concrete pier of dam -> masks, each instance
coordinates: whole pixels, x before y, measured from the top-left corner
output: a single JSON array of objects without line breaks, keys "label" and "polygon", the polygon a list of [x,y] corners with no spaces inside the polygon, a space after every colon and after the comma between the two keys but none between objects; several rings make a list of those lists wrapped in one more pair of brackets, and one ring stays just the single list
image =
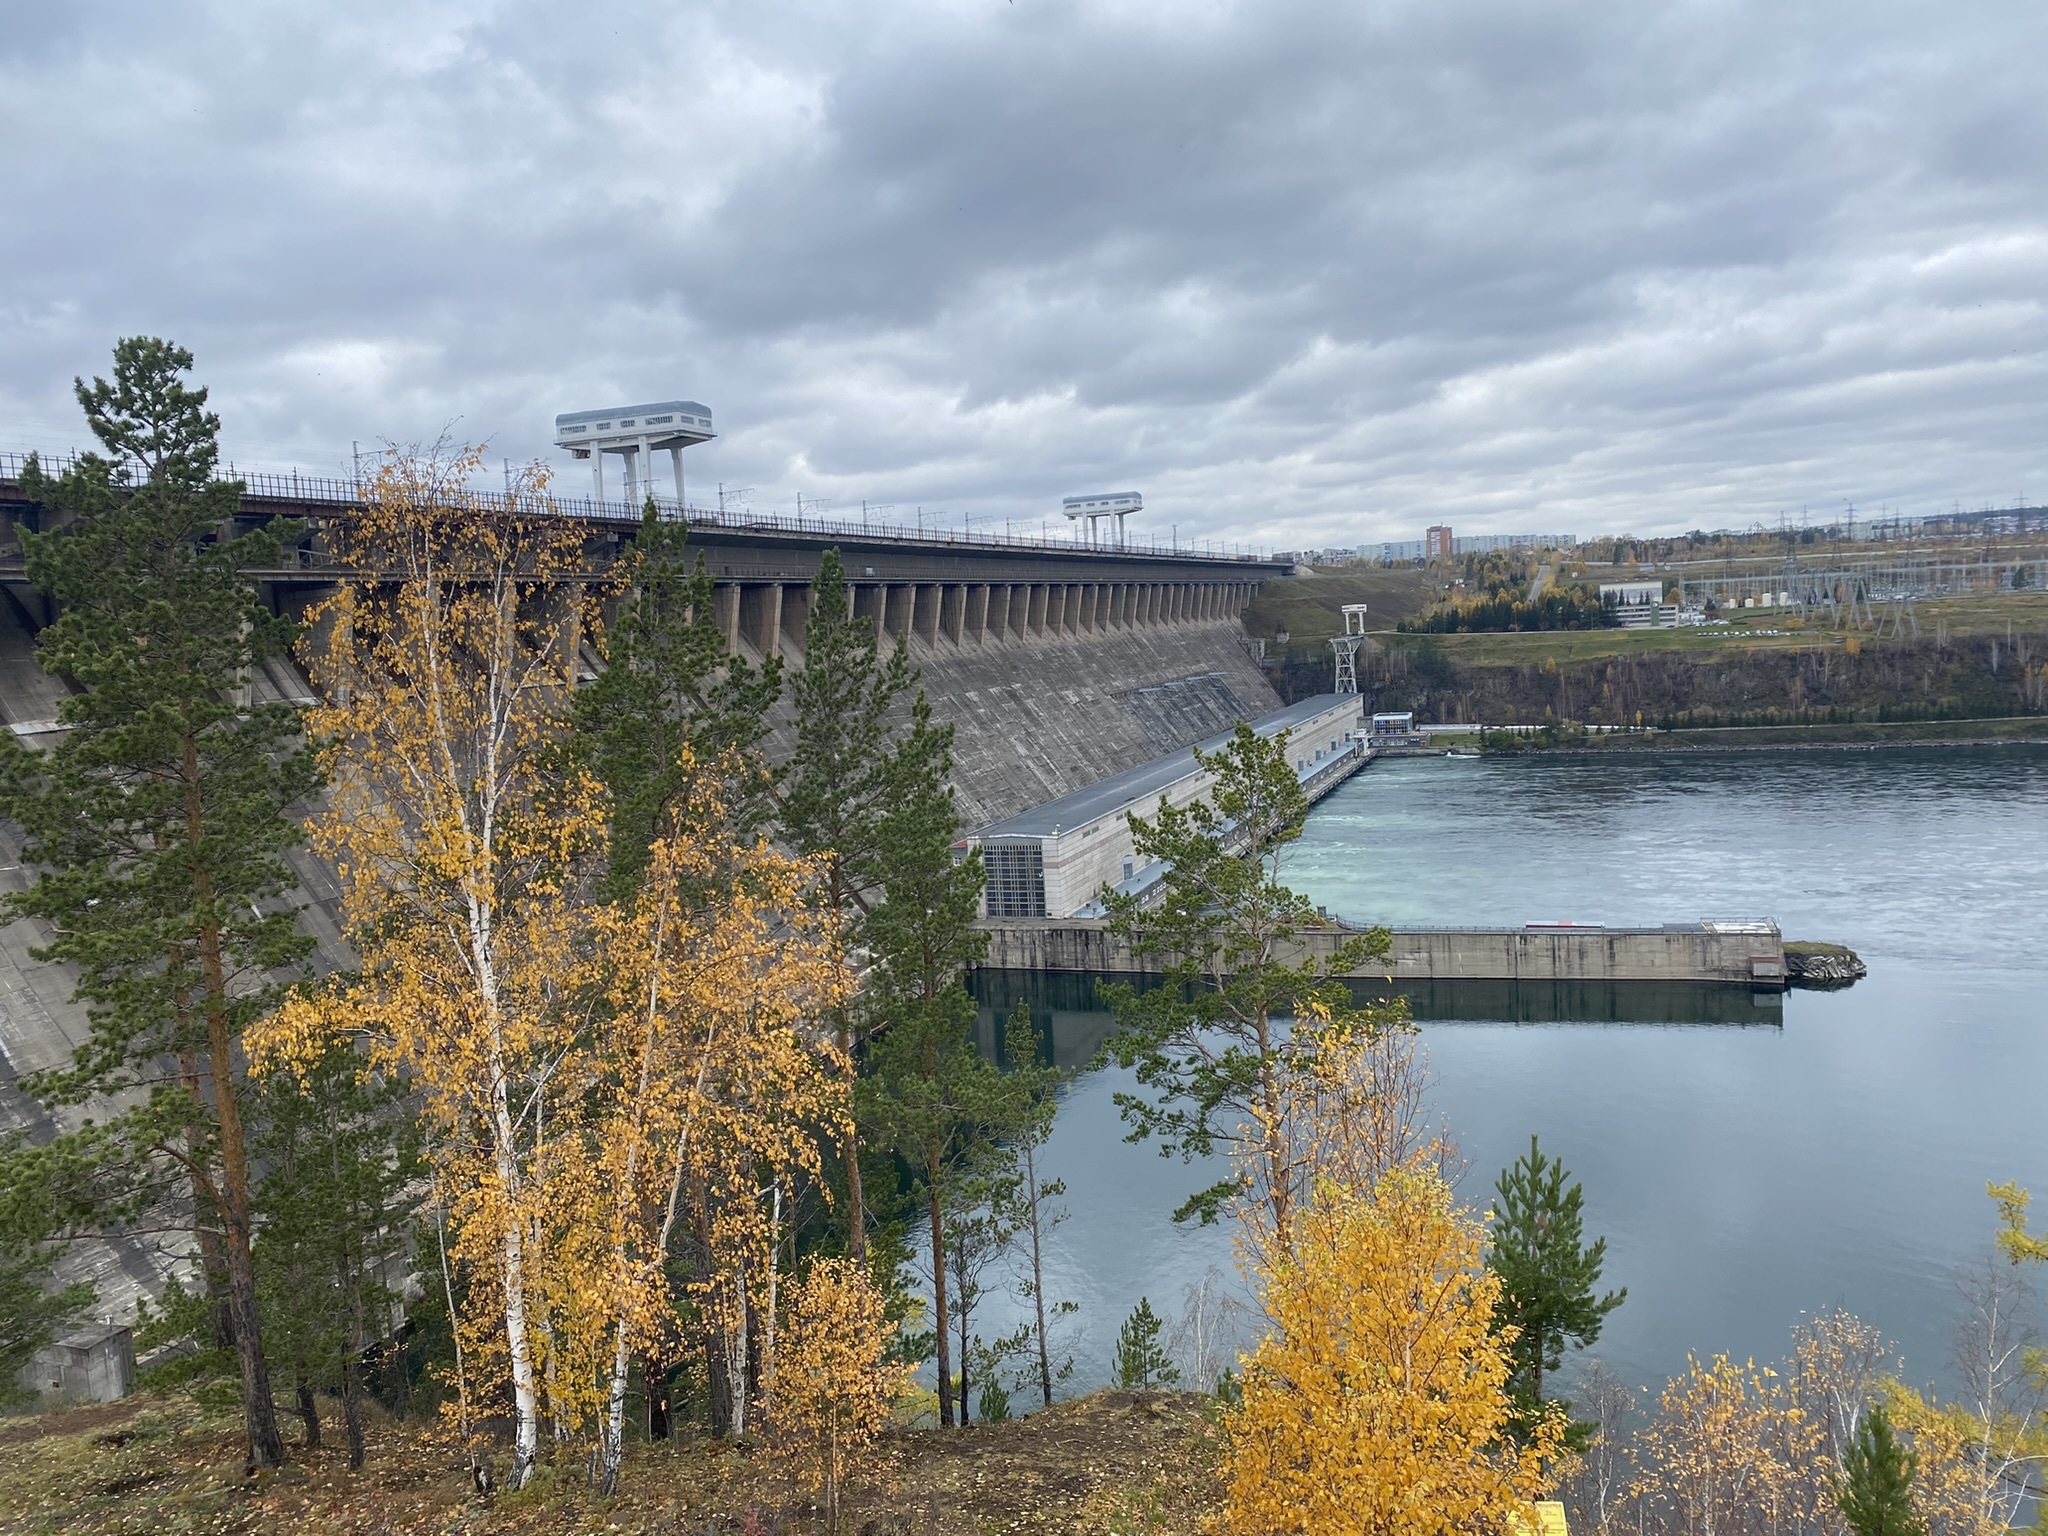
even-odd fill
[{"label": "concrete pier of dam", "polygon": [[[1540,924],[1492,928],[1394,927],[1390,962],[1344,973],[1361,980],[1428,981],[1543,981],[1729,985],[1759,991],[1783,990],[1786,974],[1783,938],[1771,921],[1699,922],[1630,928]],[[1159,965],[1136,957],[1103,919],[984,920],[990,943],[983,965],[992,970],[1065,972],[1095,975],[1156,974]],[[1306,934],[1288,962],[1327,957],[1364,930],[1335,920]]]}]

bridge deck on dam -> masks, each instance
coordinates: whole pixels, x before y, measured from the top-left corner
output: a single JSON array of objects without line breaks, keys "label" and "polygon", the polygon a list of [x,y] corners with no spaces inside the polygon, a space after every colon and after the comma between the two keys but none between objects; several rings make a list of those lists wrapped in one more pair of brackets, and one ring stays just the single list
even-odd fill
[{"label": "bridge deck on dam", "polygon": [[[939,718],[956,727],[956,787],[964,824],[981,826],[1274,710],[1280,701],[1241,642],[1240,615],[1263,581],[1286,567],[1247,557],[1148,545],[1099,547],[1047,538],[865,525],[844,519],[790,518],[691,508],[690,547],[702,554],[713,579],[715,614],[733,650],[754,662],[773,656],[800,668],[819,563],[827,549],[840,550],[855,612],[907,648]],[[318,526],[349,515],[358,504],[352,484],[295,475],[244,476],[243,517],[252,524],[282,515],[309,520],[315,528],[294,566],[265,574],[265,594],[279,613],[302,613],[341,574],[323,558]],[[21,489],[19,458],[0,455],[0,586],[11,627],[30,634],[50,617],[44,599],[25,581],[15,526],[35,526],[41,510]],[[638,514],[622,503],[596,505],[568,498],[560,509],[588,525],[588,578],[603,580],[638,530]],[[29,660],[0,704],[15,725],[51,719],[57,694]],[[777,716],[770,750],[787,753],[794,741],[786,711]],[[586,676],[603,664],[595,635],[578,644]],[[0,666],[27,660],[33,645],[18,633]],[[304,684],[284,679],[284,696],[304,696]]]}]

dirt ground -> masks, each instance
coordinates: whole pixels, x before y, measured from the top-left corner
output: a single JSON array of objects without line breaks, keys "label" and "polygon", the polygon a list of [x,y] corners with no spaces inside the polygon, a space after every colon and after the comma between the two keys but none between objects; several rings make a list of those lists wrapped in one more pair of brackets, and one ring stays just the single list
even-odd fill
[{"label": "dirt ground", "polygon": [[[825,1521],[771,1447],[685,1441],[632,1447],[618,1496],[606,1501],[587,1488],[578,1456],[543,1469],[534,1486],[517,1494],[478,1495],[453,1439],[418,1424],[377,1423],[362,1473],[348,1471],[336,1423],[318,1451],[296,1446],[280,1472],[245,1477],[236,1418],[179,1396],[141,1396],[122,1403],[0,1423],[0,1533],[135,1533],[139,1536],[288,1531],[312,1536],[657,1533],[669,1536],[811,1536]],[[1018,1420],[954,1432],[895,1431],[880,1444],[868,1475],[847,1494],[840,1530],[854,1536],[1032,1536],[1038,1533],[1186,1536],[1206,1528],[1218,1504],[1217,1433],[1198,1395],[1100,1392]]]}]

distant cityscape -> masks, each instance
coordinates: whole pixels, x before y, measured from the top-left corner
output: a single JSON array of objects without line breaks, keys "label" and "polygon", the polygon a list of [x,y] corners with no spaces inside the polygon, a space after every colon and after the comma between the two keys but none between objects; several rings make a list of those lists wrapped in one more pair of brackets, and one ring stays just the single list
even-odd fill
[{"label": "distant cityscape", "polygon": [[1370,560],[1385,564],[1413,563],[1513,548],[1574,548],[1579,541],[1574,533],[1516,533],[1455,536],[1448,525],[1433,526],[1422,539],[1363,544],[1352,548],[1327,548],[1275,553],[1275,558],[1301,565],[1338,565]]},{"label": "distant cityscape", "polygon": [[[2048,532],[2048,507],[2018,505],[2007,508],[1986,507],[1914,516],[1891,514],[1859,517],[1851,507],[1844,517],[1823,523],[1783,522],[1775,529],[1760,522],[1742,530],[1717,529],[1712,537],[1737,537],[1774,534],[1841,541],[1887,542],[1903,538],[1969,538],[2021,536]],[[1273,558],[1304,566],[1326,566],[1371,562],[1387,565],[1425,563],[1466,555],[1518,548],[1573,549],[1581,542],[1572,533],[1523,533],[1456,535],[1448,524],[1427,528],[1424,538],[1294,551],[1276,551]]]}]

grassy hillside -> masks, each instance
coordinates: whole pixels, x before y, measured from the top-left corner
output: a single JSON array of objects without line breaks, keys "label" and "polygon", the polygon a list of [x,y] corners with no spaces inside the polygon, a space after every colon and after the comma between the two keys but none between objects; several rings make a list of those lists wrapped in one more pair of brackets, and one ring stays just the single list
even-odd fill
[{"label": "grassy hillside", "polygon": [[1291,635],[1287,655],[1328,658],[1327,640],[1342,630],[1341,607],[1362,601],[1369,606],[1368,628],[1391,630],[1400,619],[1418,616],[1438,589],[1437,580],[1424,570],[1412,567],[1391,568],[1359,567],[1266,582],[1242,618],[1246,634],[1268,640],[1268,655],[1278,657],[1282,649],[1271,642],[1282,629]]},{"label": "grassy hillside", "polygon": [[[634,1533],[692,1536],[742,1532],[752,1511],[758,1532],[807,1536],[823,1526],[770,1447],[685,1440],[632,1447],[618,1497],[604,1501],[586,1489],[579,1465],[545,1467],[537,1485],[518,1494],[475,1494],[455,1444],[436,1427],[380,1420],[372,1429],[367,1467],[351,1474],[333,1432],[324,1450],[293,1447],[288,1465],[274,1474],[243,1476],[239,1419],[180,1395],[143,1395],[110,1405],[0,1423],[0,1534],[64,1531],[69,1536],[182,1536],[186,1533],[294,1532],[294,1536],[460,1532],[475,1536],[559,1536]],[[1199,1396],[1100,1392],[1012,1422],[952,1432],[898,1432],[883,1442],[879,1477],[851,1492],[841,1530],[883,1536],[1145,1531],[1160,1536],[1193,1536],[1216,1506],[1215,1439]]]},{"label": "grassy hillside", "polygon": [[[1359,681],[1378,709],[1412,708],[1429,720],[1540,724],[1553,720],[1601,724],[1643,723],[1706,728],[1975,719],[2048,714],[2048,594],[2023,592],[1932,600],[1918,604],[1918,632],[1901,636],[1800,624],[1796,618],[1757,611],[1726,626],[1631,631],[1615,629],[1443,635],[1374,635],[1360,659]],[[1327,647],[1294,647],[1268,664],[1277,689],[1290,700],[1328,689],[1332,674]]]}]

